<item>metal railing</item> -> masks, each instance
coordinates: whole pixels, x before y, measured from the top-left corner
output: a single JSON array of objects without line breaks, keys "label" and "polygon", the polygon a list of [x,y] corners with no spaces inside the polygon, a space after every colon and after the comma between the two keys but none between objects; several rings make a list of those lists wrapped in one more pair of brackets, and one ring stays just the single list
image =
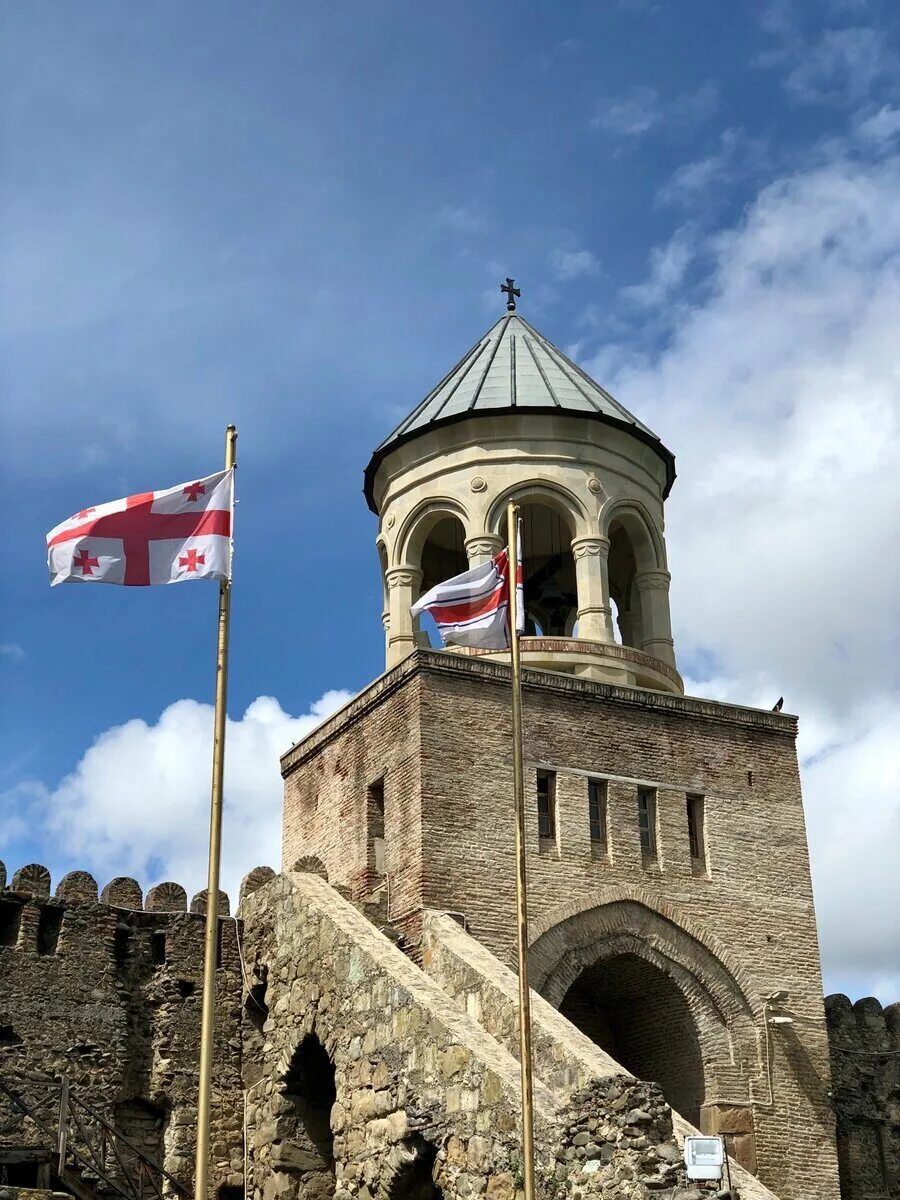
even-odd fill
[{"label": "metal railing", "polygon": [[[66,1076],[55,1079],[22,1076],[12,1080],[0,1077],[0,1094],[5,1096],[13,1113],[31,1121],[48,1151],[57,1154],[57,1176],[82,1198],[111,1193],[125,1200],[168,1200],[189,1195],[184,1187],[75,1091]],[[0,1124],[0,1133],[10,1132]]]}]

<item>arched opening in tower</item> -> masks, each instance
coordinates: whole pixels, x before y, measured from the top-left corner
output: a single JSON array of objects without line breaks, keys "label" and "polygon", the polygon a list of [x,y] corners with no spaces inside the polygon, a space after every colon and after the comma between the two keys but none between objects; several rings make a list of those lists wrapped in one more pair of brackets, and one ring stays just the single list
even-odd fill
[{"label": "arched opening in tower", "polygon": [[613,521],[609,533],[610,544],[608,564],[610,594],[618,633],[617,640],[624,645],[641,649],[643,635],[640,593],[636,583],[637,567],[635,550],[627,529],[623,523]]},{"label": "arched opening in tower", "polygon": [[288,1103],[288,1111],[278,1119],[279,1138],[272,1146],[272,1163],[276,1170],[297,1177],[297,1196],[315,1196],[320,1200],[334,1195],[335,1186],[335,1166],[331,1112],[336,1099],[335,1072],[333,1063],[318,1037],[312,1032],[306,1036],[296,1050],[283,1080],[282,1094]]},{"label": "arched opening in tower", "polygon": [[[421,558],[422,581],[420,587],[421,596],[437,584],[468,570],[469,565],[465,547],[465,532],[461,522],[456,516],[446,515],[437,520],[430,530],[423,544]],[[441,646],[441,640],[429,615],[425,614],[420,618],[422,627],[433,646]]]},{"label": "arched opening in tower", "polygon": [[561,514],[546,504],[535,502],[521,505],[524,585],[526,616],[525,636],[572,636],[575,631],[578,603],[574,558],[571,547],[573,532]]},{"label": "arched opening in tower", "polygon": [[623,954],[588,967],[569,988],[559,1011],[637,1078],[658,1083],[668,1104],[691,1122],[698,1125],[705,1092],[704,1071],[696,1025],[683,994],[670,976],[635,954]]}]

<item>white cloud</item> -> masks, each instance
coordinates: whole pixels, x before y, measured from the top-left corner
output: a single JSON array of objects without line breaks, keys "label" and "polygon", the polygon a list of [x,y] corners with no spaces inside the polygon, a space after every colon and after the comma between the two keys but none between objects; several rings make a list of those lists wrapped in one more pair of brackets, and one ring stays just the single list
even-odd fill
[{"label": "white cloud", "polygon": [[23,647],[17,642],[11,641],[10,642],[0,643],[0,655],[4,656],[15,662],[23,661],[26,657],[26,653]]},{"label": "white cloud", "polygon": [[900,135],[900,109],[886,105],[877,112],[861,120],[857,126],[857,133],[866,140],[875,143],[888,143]]},{"label": "white cloud", "polygon": [[[213,714],[211,706],[187,699],[168,705],[154,725],[136,719],[108,730],[86,751],[73,772],[52,789],[34,781],[19,786],[0,801],[0,812],[14,817],[26,810],[47,849],[47,859],[67,857],[68,866],[92,870],[101,884],[118,874],[133,875],[148,885],[166,877],[182,884],[192,893],[205,887]],[[228,721],[226,736],[225,804],[222,870],[223,884],[236,904],[239,879],[257,864],[279,866],[282,789],[278,761],[282,753],[351,697],[346,691],[329,691],[313,704],[307,714],[292,718],[272,697],[260,696],[250,704],[240,719]]]},{"label": "white cloud", "polygon": [[[804,18],[810,15],[788,0],[775,0],[762,10],[761,25],[775,40],[774,47],[756,58],[756,66],[784,69],[783,84],[788,92],[803,103],[843,106],[857,105],[869,99],[879,87],[896,85],[900,77],[900,61],[890,48],[884,30],[867,25],[820,29],[812,36],[804,27]],[[833,0],[829,7],[833,16],[863,12],[865,5],[847,0]]]},{"label": "white cloud", "polygon": [[637,85],[623,96],[603,99],[598,105],[591,123],[596,127],[616,136],[629,137],[639,136],[658,126],[671,125],[691,125],[707,119],[718,107],[718,91],[711,82],[705,82],[693,92],[682,94],[666,101],[653,86]]},{"label": "white cloud", "polygon": [[895,351],[900,315],[900,154],[869,163],[839,154],[824,164],[779,180],[762,191],[736,228],[696,245],[698,261],[712,263],[699,303],[678,306],[678,324],[661,350],[649,357],[620,345],[604,355],[600,366],[587,364],[678,453],[679,477],[666,510],[678,660],[696,679],[692,691],[767,706],[783,693],[787,710],[801,713],[805,794],[825,963],[831,981],[855,980],[862,991],[900,986],[893,947],[898,944],[896,851],[900,803],[900,503],[900,382]]},{"label": "white cloud", "polygon": [[786,77],[785,84],[788,90],[802,100],[811,103],[853,104],[865,99],[880,80],[896,71],[897,63],[887,51],[883,32],[869,26],[826,30],[804,48],[797,63]]},{"label": "white cloud", "polygon": [[437,224],[458,234],[472,234],[479,233],[485,230],[487,226],[487,221],[481,209],[474,202],[455,206],[444,206],[437,214]]},{"label": "white cloud", "polygon": [[557,278],[564,281],[597,273],[599,266],[599,260],[591,251],[584,249],[577,250],[556,250],[551,257],[554,274]]},{"label": "white cloud", "polygon": [[675,231],[667,244],[651,249],[648,278],[645,282],[622,289],[622,297],[642,307],[655,307],[667,300],[674,290],[680,286],[694,254],[694,243],[697,233],[691,226],[684,226]]},{"label": "white cloud", "polygon": [[720,134],[718,147],[714,152],[702,158],[682,164],[659,190],[656,199],[661,204],[679,204],[690,207],[695,206],[714,186],[718,189],[756,174],[766,162],[767,152],[764,143],[760,139],[749,138],[741,128],[728,128]]}]

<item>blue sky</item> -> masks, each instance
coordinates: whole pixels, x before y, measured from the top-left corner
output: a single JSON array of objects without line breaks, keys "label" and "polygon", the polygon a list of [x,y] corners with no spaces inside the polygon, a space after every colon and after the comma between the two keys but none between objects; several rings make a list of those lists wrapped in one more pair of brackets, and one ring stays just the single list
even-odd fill
[{"label": "blue sky", "polygon": [[59,874],[72,867],[201,885],[216,594],[212,585],[139,591],[47,587],[43,533],[78,507],[217,470],[227,421],[240,428],[226,871],[230,880],[278,851],[278,751],[384,665],[374,523],[360,493],[370,451],[502,311],[498,282],[513,273],[523,289],[521,311],[662,435],[679,458],[668,529],[678,660],[693,692],[764,706],[782,694],[803,719],[804,778],[828,987],[897,998],[900,899],[888,850],[900,835],[897,513],[900,509],[896,345],[900,305],[900,29],[895,7],[872,0],[723,5],[718,1],[573,3],[274,5],[18,4],[0,14],[0,339],[5,452],[0,497],[7,520],[0,640],[2,856],[10,868],[36,857]]}]

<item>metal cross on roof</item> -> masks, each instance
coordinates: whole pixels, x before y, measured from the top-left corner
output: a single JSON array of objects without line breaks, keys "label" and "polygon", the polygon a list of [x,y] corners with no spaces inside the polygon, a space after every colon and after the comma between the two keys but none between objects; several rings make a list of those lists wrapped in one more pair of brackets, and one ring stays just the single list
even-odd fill
[{"label": "metal cross on roof", "polygon": [[516,297],[520,297],[521,293],[520,289],[514,287],[514,279],[507,276],[505,284],[500,285],[501,292],[507,294],[507,309],[510,313],[516,310]]}]

